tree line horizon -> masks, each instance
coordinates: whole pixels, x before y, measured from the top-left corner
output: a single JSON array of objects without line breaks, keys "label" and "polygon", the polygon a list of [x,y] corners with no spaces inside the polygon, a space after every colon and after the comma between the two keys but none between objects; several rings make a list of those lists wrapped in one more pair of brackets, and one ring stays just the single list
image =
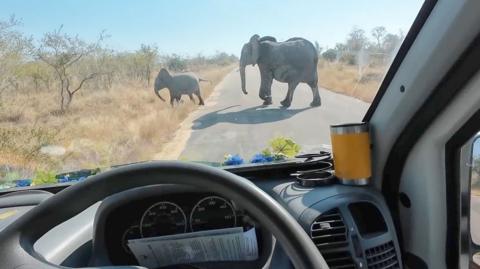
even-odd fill
[{"label": "tree line horizon", "polygon": [[[44,90],[56,93],[60,112],[64,112],[68,109],[76,94],[84,88],[111,89],[115,83],[134,82],[143,83],[146,87],[150,87],[152,83],[152,77],[163,67],[175,72],[193,70],[212,65],[224,66],[238,62],[238,57],[234,54],[230,54],[219,51],[212,55],[205,56],[201,54],[194,56],[186,56],[174,53],[168,54],[161,54],[157,44],[141,44],[137,50],[131,51],[121,51],[108,48],[105,44],[105,40],[109,38],[105,31],[100,32],[98,38],[94,41],[88,42],[77,35],[65,33],[62,25],[50,32],[44,33],[41,38],[35,40],[19,30],[22,22],[14,16],[6,20],[0,20],[0,110],[4,101],[2,97],[7,91],[37,91]],[[313,41],[320,58],[327,62],[339,62],[351,65],[363,64],[366,56],[369,64],[386,64],[394,55],[404,37],[403,33],[396,34],[390,33],[381,25],[370,30],[371,38],[364,29],[353,27],[345,40],[336,44],[334,48],[322,48],[317,41]]]}]

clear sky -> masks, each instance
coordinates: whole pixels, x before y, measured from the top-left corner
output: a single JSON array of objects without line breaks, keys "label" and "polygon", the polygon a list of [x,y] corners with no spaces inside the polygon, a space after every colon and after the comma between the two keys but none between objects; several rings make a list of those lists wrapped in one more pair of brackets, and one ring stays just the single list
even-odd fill
[{"label": "clear sky", "polygon": [[371,28],[381,25],[385,26],[389,32],[397,33],[402,29],[406,34],[423,2],[419,0],[253,0],[166,0],[162,1],[144,0],[19,0],[3,0],[1,4],[0,19],[6,20],[12,13],[24,23],[19,30],[38,39],[44,32],[51,31],[63,24],[65,32],[76,34],[86,40],[94,40],[103,29],[110,37],[105,43],[111,48],[119,50],[135,50],[142,44],[157,44],[161,53],[174,53],[193,56],[199,53],[209,55],[217,51],[239,54],[241,47],[253,34],[270,35],[282,40],[295,36],[304,37],[312,41],[318,41],[322,47],[333,47],[336,42],[344,41],[349,31],[355,26],[365,29],[369,35]]}]

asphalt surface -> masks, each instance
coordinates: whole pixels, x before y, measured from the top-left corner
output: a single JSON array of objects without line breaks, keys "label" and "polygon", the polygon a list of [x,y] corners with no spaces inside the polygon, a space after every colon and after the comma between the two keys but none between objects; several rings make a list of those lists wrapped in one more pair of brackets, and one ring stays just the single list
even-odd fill
[{"label": "asphalt surface", "polygon": [[273,105],[267,106],[262,106],[263,101],[257,96],[260,83],[260,75],[257,67],[250,67],[246,69],[247,90],[249,95],[244,95],[241,90],[239,71],[235,70],[228,74],[209,99],[205,106],[196,111],[191,120],[190,133],[179,158],[185,160],[192,160],[216,162],[222,161],[225,154],[239,154],[248,160],[251,156],[265,148],[271,138],[282,135],[293,138],[296,142],[302,146],[302,152],[318,152],[325,145],[330,144],[329,125],[336,124],[361,121],[369,105],[363,101],[326,90],[320,89],[322,101],[321,107],[309,107],[312,100],[312,93],[307,84],[300,84],[295,91],[291,107],[285,109],[280,107],[280,102],[285,96],[287,92],[287,84],[274,81],[272,88]]}]

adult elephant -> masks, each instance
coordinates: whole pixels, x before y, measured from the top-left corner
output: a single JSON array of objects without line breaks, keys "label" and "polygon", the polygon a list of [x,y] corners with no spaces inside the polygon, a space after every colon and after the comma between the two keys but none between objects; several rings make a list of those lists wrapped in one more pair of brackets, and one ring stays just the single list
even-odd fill
[{"label": "adult elephant", "polygon": [[248,65],[253,65],[258,64],[261,77],[261,83],[259,93],[259,97],[264,101],[263,105],[268,105],[272,103],[271,90],[273,79],[282,82],[288,83],[288,91],[286,97],[280,104],[284,107],[290,107],[294,92],[299,83],[307,83],[311,89],[314,96],[310,106],[321,106],[321,100],[318,88],[318,78],[317,69],[318,55],[312,43],[305,39],[296,37],[289,39],[284,42],[277,42],[275,38],[268,36],[260,38],[259,35],[253,35],[248,43],[244,44],[241,52],[240,65],[241,85],[243,93],[247,94],[246,86],[245,67]]}]

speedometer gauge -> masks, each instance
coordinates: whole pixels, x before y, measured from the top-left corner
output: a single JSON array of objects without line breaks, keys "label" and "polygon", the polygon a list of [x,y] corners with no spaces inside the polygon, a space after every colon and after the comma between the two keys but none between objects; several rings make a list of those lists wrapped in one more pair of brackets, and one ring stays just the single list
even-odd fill
[{"label": "speedometer gauge", "polygon": [[236,216],[235,211],[231,203],[223,198],[216,196],[210,196],[204,198],[197,203],[192,210],[190,217],[190,227],[192,231],[197,231],[213,229],[230,228],[236,226]]},{"label": "speedometer gauge", "polygon": [[147,209],[143,215],[141,219],[140,226],[140,230],[142,237],[150,237],[174,234],[182,233],[186,232],[186,217],[184,212],[177,204],[170,202],[166,201],[162,201],[154,204]]},{"label": "speedometer gauge", "polygon": [[128,240],[141,238],[139,226],[137,225],[133,225],[126,229],[122,235],[121,242],[122,240],[122,246],[127,253],[131,253],[130,249],[128,247]]}]

